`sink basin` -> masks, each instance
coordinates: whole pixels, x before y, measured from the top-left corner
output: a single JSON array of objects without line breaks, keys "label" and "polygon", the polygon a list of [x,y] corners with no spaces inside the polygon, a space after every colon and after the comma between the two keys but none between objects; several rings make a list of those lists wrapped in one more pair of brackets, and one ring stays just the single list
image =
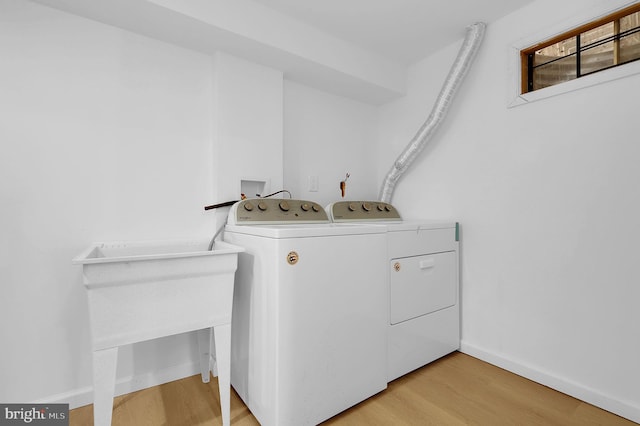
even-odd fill
[{"label": "sink basin", "polygon": [[187,241],[94,243],[72,261],[83,266],[83,281],[87,290],[93,345],[93,349],[97,350],[194,330],[212,327],[218,324],[230,323],[233,292],[234,276],[237,265],[237,254],[245,249],[223,242],[217,242],[213,251],[207,251],[209,241]]},{"label": "sink basin", "polygon": [[187,240],[187,241],[130,242],[94,243],[80,255],[73,259],[73,263],[78,264],[87,264],[136,261],[156,259],[163,259],[187,257],[210,256],[215,256],[227,253],[238,252],[239,247],[223,242],[216,242],[215,250],[208,251],[208,241]]}]

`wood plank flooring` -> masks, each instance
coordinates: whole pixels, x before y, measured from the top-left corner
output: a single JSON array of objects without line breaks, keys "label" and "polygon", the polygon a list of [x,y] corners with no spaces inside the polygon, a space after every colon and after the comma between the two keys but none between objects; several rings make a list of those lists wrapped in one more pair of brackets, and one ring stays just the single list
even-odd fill
[{"label": "wood plank flooring", "polygon": [[[455,425],[486,425],[490,426],[509,425],[607,426],[638,425],[633,422],[459,352],[455,352],[441,359],[390,383],[386,390],[323,423],[327,426],[426,425],[442,426]],[[113,426],[183,426],[220,425],[221,421],[216,378],[206,385],[201,382],[198,375],[118,397],[114,400]],[[235,426],[251,426],[259,424],[235,392],[232,389],[231,406],[231,424]],[[92,424],[93,405],[73,409],[70,413],[70,426],[83,426]]]}]

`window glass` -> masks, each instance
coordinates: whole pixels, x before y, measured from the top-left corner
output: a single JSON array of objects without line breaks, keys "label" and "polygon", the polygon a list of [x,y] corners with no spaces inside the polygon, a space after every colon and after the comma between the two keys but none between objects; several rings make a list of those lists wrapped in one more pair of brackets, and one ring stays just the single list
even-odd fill
[{"label": "window glass", "polygon": [[640,27],[640,11],[633,13],[624,17],[620,19],[620,31],[622,32],[626,31]]},{"label": "window glass", "polygon": [[620,19],[620,46],[619,59],[621,63],[628,62],[633,60],[640,59],[640,11],[639,11]]},{"label": "window glass", "polygon": [[602,42],[603,40],[610,39],[615,35],[614,22],[610,22],[603,25],[587,31],[580,35],[581,44],[581,48],[588,48],[598,44],[598,42]]},{"label": "window glass", "polygon": [[610,67],[614,65],[614,41],[615,31],[613,21],[585,32],[580,35],[581,52],[580,65],[580,74],[583,75]]},{"label": "window glass", "polygon": [[533,56],[533,85],[532,90],[535,90],[561,83],[576,78],[576,37],[562,41],[546,47],[535,52]]},{"label": "window glass", "polygon": [[570,55],[539,65],[533,69],[533,90],[536,90],[571,80],[576,78],[576,55]]}]

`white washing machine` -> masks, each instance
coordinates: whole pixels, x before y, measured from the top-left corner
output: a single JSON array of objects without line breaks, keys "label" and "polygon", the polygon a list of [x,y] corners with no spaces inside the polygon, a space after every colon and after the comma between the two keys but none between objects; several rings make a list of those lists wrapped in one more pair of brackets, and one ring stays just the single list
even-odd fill
[{"label": "white washing machine", "polygon": [[459,249],[458,224],[454,222],[412,221],[403,221],[397,210],[391,204],[375,201],[345,201],[331,204],[326,208],[333,223],[362,223],[383,225],[387,230],[385,273],[388,291],[388,308],[387,329],[388,335],[387,380],[391,381],[430,362],[458,349],[460,345],[459,269],[458,258]]},{"label": "white washing machine", "polygon": [[232,322],[231,383],[261,425],[296,426],[317,424],[386,388],[387,382],[386,366],[387,338],[386,228],[378,226],[342,224],[331,224],[324,209],[316,203],[299,200],[256,199],[240,201],[233,206],[229,214],[224,240],[247,249],[238,256]]}]

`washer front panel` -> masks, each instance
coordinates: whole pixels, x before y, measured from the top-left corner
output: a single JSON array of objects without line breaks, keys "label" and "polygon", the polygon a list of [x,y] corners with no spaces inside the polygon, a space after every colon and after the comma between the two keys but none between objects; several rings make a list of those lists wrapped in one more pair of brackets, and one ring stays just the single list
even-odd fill
[{"label": "washer front panel", "polygon": [[[385,227],[325,224],[326,234],[322,235],[319,226],[315,235],[313,225],[247,226],[227,226],[225,241],[247,248],[238,259],[238,272],[236,276],[232,322],[232,367],[231,382],[242,399],[261,424],[268,426],[301,426],[317,424],[384,389],[387,382],[386,366],[387,352],[388,292],[386,281],[386,232]],[[311,235],[290,238],[261,236],[262,231],[275,228],[283,230],[299,228]],[[331,229],[343,229],[345,234],[333,235]],[[373,234],[362,230],[377,230]]]}]

